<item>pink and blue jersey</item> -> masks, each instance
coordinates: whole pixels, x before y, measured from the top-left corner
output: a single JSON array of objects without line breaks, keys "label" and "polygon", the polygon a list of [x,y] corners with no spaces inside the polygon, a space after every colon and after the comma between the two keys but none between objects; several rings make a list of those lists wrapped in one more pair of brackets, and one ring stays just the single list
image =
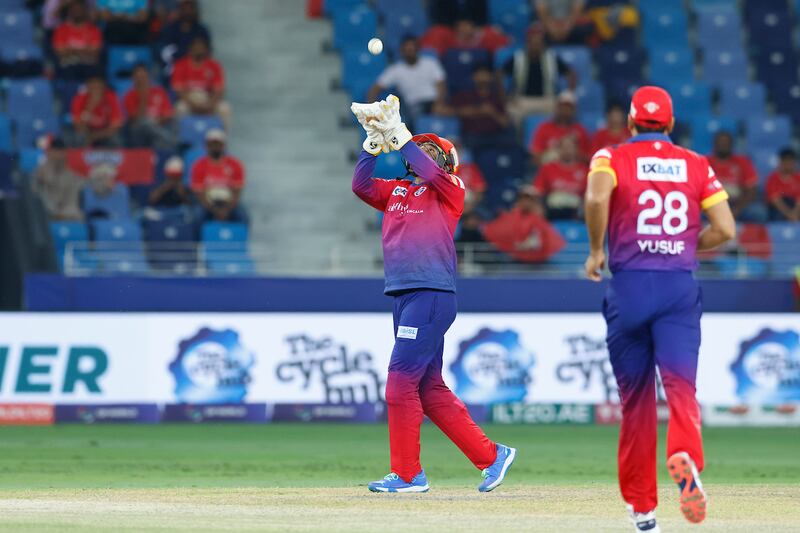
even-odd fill
[{"label": "pink and blue jersey", "polygon": [[621,145],[600,149],[592,158],[590,175],[595,172],[609,172],[615,179],[615,188],[611,199],[608,232],[609,267],[612,272],[631,270],[650,271],[692,271],[697,268],[696,249],[701,228],[701,211],[727,199],[728,196],[705,157],[673,144],[666,134],[641,134]]},{"label": "pink and blue jersey", "polygon": [[383,213],[382,240],[387,294],[412,289],[432,289],[456,292],[457,259],[454,243],[454,233],[464,206],[465,188],[461,179],[444,171],[413,142],[407,142],[400,151],[415,173],[426,181],[418,184],[402,179],[380,179],[372,176],[377,158],[363,150],[354,171],[352,189],[361,200]]}]

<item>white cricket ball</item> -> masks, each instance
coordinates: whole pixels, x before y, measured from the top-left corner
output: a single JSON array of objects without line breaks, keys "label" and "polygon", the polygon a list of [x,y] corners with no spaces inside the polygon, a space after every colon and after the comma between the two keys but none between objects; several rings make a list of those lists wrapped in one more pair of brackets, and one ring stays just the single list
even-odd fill
[{"label": "white cricket ball", "polygon": [[375,55],[379,55],[383,50],[383,43],[381,39],[377,38],[372,38],[368,43],[368,49],[371,54]]}]

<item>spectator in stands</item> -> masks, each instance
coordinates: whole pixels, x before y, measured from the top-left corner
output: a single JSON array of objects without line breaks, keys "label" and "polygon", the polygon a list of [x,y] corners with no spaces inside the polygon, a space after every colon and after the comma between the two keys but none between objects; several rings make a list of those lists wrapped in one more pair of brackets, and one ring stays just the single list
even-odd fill
[{"label": "spectator in stands", "polygon": [[401,60],[386,68],[369,91],[367,101],[371,102],[376,101],[381,93],[393,87],[397,90],[404,106],[404,117],[407,112],[413,130],[413,121],[419,116],[424,114],[437,113],[445,101],[446,94],[445,73],[438,59],[428,56],[420,56],[418,40],[413,36],[405,36],[402,41],[400,50]]},{"label": "spectator in stands", "polygon": [[127,134],[130,146],[139,147],[152,147],[162,150],[171,150],[177,143],[176,136],[172,128],[173,110],[169,96],[164,88],[151,82],[147,65],[139,64],[134,67],[132,74],[133,87],[124,95],[123,103],[127,117]]},{"label": "spectator in stands", "polygon": [[100,30],[89,19],[89,13],[85,0],[72,0],[68,7],[68,15],[67,20],[58,26],[53,35],[53,47],[57,60],[57,76],[62,79],[85,80],[100,64],[100,54],[103,44],[103,39]]},{"label": "spectator in stands", "polygon": [[133,45],[146,43],[148,36],[148,21],[149,15],[148,0],[97,0],[97,7],[100,21],[104,22],[105,26],[104,34],[106,42],[110,44],[122,44]]},{"label": "spectator in stands", "polygon": [[545,261],[564,247],[565,243],[563,239],[544,217],[544,209],[539,194],[533,186],[525,186],[520,191],[515,205],[511,210],[503,212],[494,220],[484,226],[484,237],[499,249],[519,261],[529,263],[537,263]]},{"label": "spectator in stands", "polygon": [[472,161],[468,159],[469,154],[469,150],[465,148],[457,147],[460,160],[458,174],[465,186],[465,203],[464,210],[465,212],[473,210],[480,204],[487,189],[487,183],[478,165]]},{"label": "spectator in stands", "polygon": [[577,84],[577,75],[569,66],[554,54],[548,53],[546,48],[544,27],[540,24],[533,24],[527,32],[525,49],[519,50],[500,67],[501,74],[512,77],[511,90],[512,97],[509,101],[508,110],[518,127],[528,114],[552,114],[555,107],[556,84],[560,76],[566,78],[569,88],[574,89]]},{"label": "spectator in stands", "polygon": [[588,38],[593,33],[593,26],[591,20],[585,15],[585,0],[535,0],[536,12],[546,31],[549,42],[556,44],[585,44]]},{"label": "spectator in stands", "polygon": [[189,190],[185,185],[183,180],[184,168],[184,161],[178,156],[172,156],[166,162],[164,168],[164,175],[165,179],[150,192],[148,199],[148,204],[153,207],[172,208],[189,205],[192,201],[192,197]]},{"label": "spectator in stands", "polygon": [[211,57],[208,42],[204,37],[197,36],[191,43],[188,55],[175,63],[171,79],[171,85],[178,98],[175,108],[179,116],[190,114],[201,115],[219,115],[229,130],[231,110],[229,104],[222,100],[225,86],[224,71],[220,63]]},{"label": "spectator in stands", "polygon": [[71,105],[71,114],[76,136],[75,143],[79,146],[120,146],[119,132],[123,124],[123,118],[117,95],[112,89],[108,87],[104,78],[98,74],[94,74],[88,79],[86,84],[73,98]]},{"label": "spectator in stands", "polygon": [[575,138],[567,136],[560,139],[558,143],[559,158],[541,166],[534,182],[534,186],[540,194],[544,196],[548,220],[578,219],[583,197],[586,190],[588,167],[579,157]]},{"label": "spectator in stands", "polygon": [[245,182],[244,168],[239,160],[231,156],[225,154],[225,148],[226,136],[224,130],[212,129],[206,135],[207,155],[202,157],[195,162],[191,171],[191,188],[203,209],[202,219],[208,220],[245,222],[247,217],[240,203],[241,192]]},{"label": "spectator in stands", "polygon": [[99,219],[129,218],[130,213],[129,196],[127,187],[121,183],[116,183],[118,168],[114,165],[107,163],[101,163],[90,167],[88,182],[84,187],[82,193],[82,203],[86,209],[86,216],[88,220]]},{"label": "spectator in stands", "polygon": [[627,114],[624,108],[617,103],[612,103],[607,107],[606,114],[606,126],[596,131],[592,137],[591,142],[591,154],[605,147],[621,144],[630,138],[630,132],[627,126]]},{"label": "spectator in stands", "polygon": [[461,19],[456,21],[454,27],[438,25],[430,28],[420,39],[420,46],[424,48],[435,48],[440,55],[453,48],[474,49],[483,49],[493,53],[498,49],[508,45],[511,41],[506,35],[490,26],[478,26],[469,19]]},{"label": "spectator in stands", "polygon": [[738,221],[748,208],[755,205],[758,195],[758,189],[759,178],[752,162],[747,156],[733,153],[734,137],[726,131],[720,131],[715,135],[713,148],[713,152],[708,157],[710,165],[714,170],[718,178],[730,196],[730,202],[733,213]]},{"label": "spectator in stands", "polygon": [[79,196],[84,180],[68,166],[66,145],[62,139],[57,138],[52,140],[46,151],[45,159],[35,170],[32,183],[32,189],[38,196],[42,202],[51,220],[72,221],[83,221],[83,214],[79,205]]},{"label": "spectator in stands", "polygon": [[491,262],[491,259],[495,259],[493,250],[489,250],[482,231],[483,221],[477,212],[470,210],[465,210],[461,218],[459,227],[455,241],[457,245],[456,249],[459,262],[478,263]]},{"label": "spectator in stands", "polygon": [[452,111],[461,121],[462,142],[471,150],[488,145],[513,143],[514,132],[506,108],[504,95],[499,89],[497,81],[490,68],[486,65],[477,65],[473,73],[473,79],[474,89],[460,92],[454,96],[451,103]]},{"label": "spectator in stands", "polygon": [[432,24],[438,24],[450,26],[454,25],[457,20],[467,19],[478,25],[484,25],[488,23],[487,8],[487,0],[439,0],[432,2],[428,2],[428,8]]},{"label": "spectator in stands", "polygon": [[586,9],[587,15],[594,23],[596,37],[600,42],[607,43],[613,42],[615,46],[622,46],[626,44],[634,45],[636,37],[636,30],[640,23],[640,18],[636,7],[632,6],[629,1],[619,0],[589,0]]},{"label": "spectator in stands", "polygon": [[165,26],[162,32],[159,47],[161,60],[169,71],[174,62],[183,57],[188,53],[191,44],[196,37],[203,37],[210,47],[212,41],[208,28],[200,22],[197,0],[179,0],[177,7],[177,17],[175,21]]},{"label": "spectator in stands", "polygon": [[790,148],[784,148],[779,155],[780,160],[778,166],[775,170],[767,179],[765,191],[767,200],[770,205],[770,219],[776,221],[785,220],[795,222],[800,221],[800,172],[797,166],[797,154]]},{"label": "spectator in stands", "polygon": [[556,159],[558,155],[557,147],[561,138],[569,136],[573,137],[577,144],[580,159],[584,160],[588,159],[589,145],[589,137],[587,131],[576,119],[576,96],[570,91],[562,91],[558,97],[555,115],[552,120],[542,123],[537,129],[528,150],[533,154],[535,164],[540,165]]}]

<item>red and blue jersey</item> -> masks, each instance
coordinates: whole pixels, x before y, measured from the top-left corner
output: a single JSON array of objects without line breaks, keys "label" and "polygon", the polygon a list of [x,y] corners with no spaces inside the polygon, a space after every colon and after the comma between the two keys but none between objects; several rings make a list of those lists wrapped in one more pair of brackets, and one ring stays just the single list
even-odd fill
[{"label": "red and blue jersey", "polygon": [[400,151],[416,175],[425,180],[418,184],[402,179],[380,179],[372,176],[376,163],[376,157],[363,150],[354,171],[352,189],[361,200],[383,213],[382,240],[387,294],[410,289],[434,289],[455,292],[457,263],[454,241],[454,233],[464,206],[465,188],[461,179],[444,171],[413,142],[407,142]]},{"label": "red and blue jersey", "polygon": [[666,134],[641,134],[620,145],[601,149],[592,158],[590,173],[607,171],[614,178],[615,186],[611,199],[608,232],[609,267],[612,272],[631,270],[672,271],[694,271],[697,267],[696,250],[701,227],[701,211],[727,199],[728,196],[705,157],[673,144]]}]

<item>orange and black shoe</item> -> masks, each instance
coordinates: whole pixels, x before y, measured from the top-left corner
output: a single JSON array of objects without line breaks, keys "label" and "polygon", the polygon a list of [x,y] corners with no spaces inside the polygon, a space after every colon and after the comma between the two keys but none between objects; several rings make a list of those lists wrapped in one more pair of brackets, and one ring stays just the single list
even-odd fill
[{"label": "orange and black shoe", "polygon": [[680,489],[680,496],[681,510],[687,520],[693,523],[700,523],[705,519],[707,508],[707,496],[703,489],[695,463],[686,452],[680,452],[671,456],[667,462],[669,473]]}]

